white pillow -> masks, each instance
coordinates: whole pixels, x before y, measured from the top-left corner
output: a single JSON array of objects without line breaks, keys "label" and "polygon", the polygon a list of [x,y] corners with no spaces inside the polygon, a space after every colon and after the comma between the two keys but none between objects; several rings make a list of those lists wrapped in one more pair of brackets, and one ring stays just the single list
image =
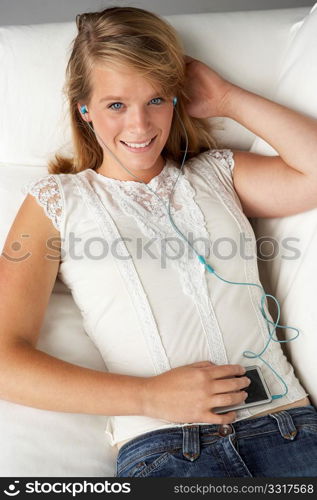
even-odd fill
[{"label": "white pillow", "polygon": [[[281,317],[280,324],[294,326],[300,330],[300,334],[296,340],[284,344],[288,357],[291,361],[297,374],[310,396],[312,402],[317,406],[317,376],[316,367],[317,337],[316,333],[317,317],[316,299],[317,295],[316,279],[317,275],[317,208],[306,212],[287,217],[268,219],[261,218],[253,220],[253,225],[257,238],[274,238],[281,249],[287,238],[297,238],[291,244],[300,253],[299,257],[293,260],[286,260],[284,251],[272,260],[259,261],[260,275],[264,277],[269,276],[270,292],[279,299],[281,307]],[[317,117],[317,2],[299,28],[288,48],[282,67],[274,101],[315,118]],[[272,147],[260,138],[256,138],[250,150],[255,153],[269,155],[278,154]],[[277,329],[280,338],[285,338],[285,330]],[[287,338],[291,338],[297,333],[289,329]],[[274,321],[276,318],[276,309],[273,303]]]},{"label": "white pillow", "polygon": [[32,166],[28,167],[17,165],[9,165],[6,163],[0,163],[0,211],[1,215],[0,236],[0,248],[2,249],[8,232],[11,226],[19,208],[25,196],[22,191],[22,187],[26,184],[48,174],[47,169],[48,168]]},{"label": "white pillow", "polygon": [[26,26],[10,26],[0,27],[0,66],[2,74],[0,78],[0,95],[5,97],[5,101],[1,102],[0,137],[0,159],[12,164],[35,165],[43,165],[60,148],[64,146],[65,152],[69,147],[70,131],[67,108],[63,99],[62,91],[67,61],[70,55],[70,45],[77,32],[76,23],[57,23]]},{"label": "white pillow", "polygon": [[[53,476],[68,477],[93,477],[114,476],[117,451],[108,444],[105,434],[106,417],[97,415],[68,413],[43,410],[0,400],[0,439],[1,443],[0,464],[0,477],[49,477]],[[80,366],[106,372],[104,363],[98,351],[84,331],[82,325],[82,318],[70,294],[53,293],[50,298],[38,344],[39,349],[55,357]]]}]

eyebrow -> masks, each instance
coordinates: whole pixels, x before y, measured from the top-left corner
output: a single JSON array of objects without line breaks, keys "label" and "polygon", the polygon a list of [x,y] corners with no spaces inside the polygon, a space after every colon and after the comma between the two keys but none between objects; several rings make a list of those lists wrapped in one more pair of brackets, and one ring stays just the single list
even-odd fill
[{"label": "eyebrow", "polygon": [[[111,96],[106,96],[100,99],[99,102],[99,103],[110,100],[116,100],[120,101],[129,100],[124,97],[117,96],[113,96],[109,95]],[[156,92],[150,96],[149,99],[149,100],[153,98],[158,96],[160,93],[161,92]],[[161,93],[162,95],[162,92]]]}]

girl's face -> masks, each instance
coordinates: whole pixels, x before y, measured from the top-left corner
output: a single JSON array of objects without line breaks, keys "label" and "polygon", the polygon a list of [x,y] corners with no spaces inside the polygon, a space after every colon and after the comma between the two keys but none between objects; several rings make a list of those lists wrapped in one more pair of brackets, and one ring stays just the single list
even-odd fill
[{"label": "girl's face", "polygon": [[[94,67],[92,74],[93,93],[91,100],[87,105],[88,110],[87,119],[93,123],[94,129],[122,164],[144,182],[148,182],[162,170],[164,162],[161,152],[169,136],[173,114],[172,96],[168,99],[163,98],[159,89],[155,89],[149,82],[132,70],[121,66],[108,66],[106,70],[104,67]],[[138,180],[132,176],[119,164],[100,140],[96,137],[104,153],[103,162],[99,171],[106,176],[122,180]],[[136,146],[143,143],[143,147]]]}]

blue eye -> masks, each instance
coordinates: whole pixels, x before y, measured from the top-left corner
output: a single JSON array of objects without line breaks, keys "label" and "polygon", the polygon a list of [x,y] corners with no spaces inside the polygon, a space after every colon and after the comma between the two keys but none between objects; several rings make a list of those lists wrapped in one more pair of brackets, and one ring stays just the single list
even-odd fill
[{"label": "blue eye", "polygon": [[109,108],[114,110],[116,111],[122,109],[120,108],[115,108],[111,107],[114,106],[118,104],[122,105],[121,104],[123,103],[117,102],[115,103],[114,103],[108,106]]},{"label": "blue eye", "polygon": [[164,100],[164,99],[160,97],[155,97],[157,98],[153,98],[152,101],[157,100],[159,100],[162,101],[157,104],[161,104]]},{"label": "blue eye", "polygon": [[[118,102],[115,102],[108,106],[108,108],[114,110],[114,111],[118,111],[121,110],[122,103]],[[156,101],[160,101],[160,102],[153,103],[157,105],[164,103],[164,99],[161,97],[155,97],[157,98],[153,98],[150,102]],[[118,105],[120,105],[120,107],[115,107]]]}]

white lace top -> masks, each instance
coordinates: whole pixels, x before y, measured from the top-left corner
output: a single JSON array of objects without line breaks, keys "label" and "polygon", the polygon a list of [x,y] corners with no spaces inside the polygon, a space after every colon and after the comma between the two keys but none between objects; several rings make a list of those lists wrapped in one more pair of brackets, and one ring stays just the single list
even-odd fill
[{"label": "white lace top", "polygon": [[[138,376],[151,376],[179,366],[203,360],[209,360],[217,364],[237,363],[260,366],[272,395],[284,393],[284,386],[272,371],[259,359],[247,359],[242,353],[248,350],[260,354],[268,340],[267,325],[260,311],[261,292],[258,287],[225,283],[205,270],[192,249],[179,234],[178,229],[223,279],[230,281],[260,283],[257,268],[256,243],[252,227],[242,211],[239,199],[233,187],[232,174],[234,161],[231,150],[209,150],[186,162],[182,173],[175,162],[168,160],[163,170],[146,185],[137,181],[123,181],[109,178],[88,169],[77,174],[47,175],[27,188],[36,198],[61,234],[62,242],[62,258],[58,276],[69,288],[82,314],[84,328],[100,351],[109,372]],[[293,369],[284,355],[279,343],[271,342],[263,357],[285,381],[288,387],[287,395],[270,403],[237,412],[237,420],[301,399],[307,394],[295,376]],[[185,425],[142,416],[116,416],[107,418],[106,434],[112,445],[158,428]],[[171,216],[178,230],[170,223],[168,215],[168,200],[176,180],[170,207]],[[271,319],[269,312],[265,307],[267,317]]]}]

